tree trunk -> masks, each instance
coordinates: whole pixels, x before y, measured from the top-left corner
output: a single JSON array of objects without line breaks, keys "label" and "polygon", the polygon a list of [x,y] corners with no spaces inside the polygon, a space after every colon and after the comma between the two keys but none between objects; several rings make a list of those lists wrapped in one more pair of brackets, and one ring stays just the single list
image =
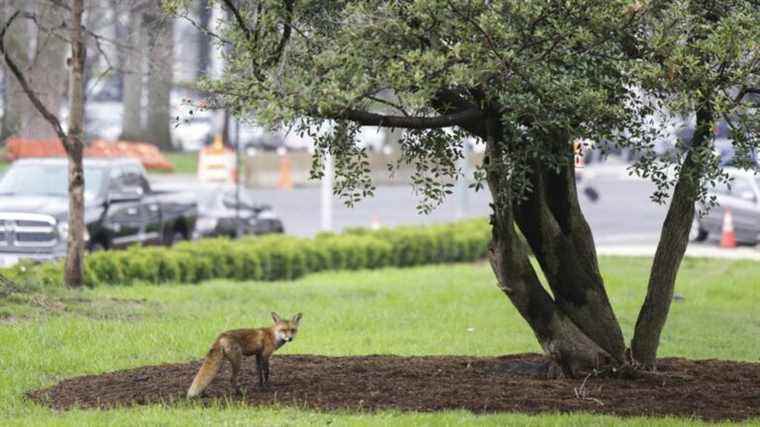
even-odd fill
[{"label": "tree trunk", "polygon": [[[197,43],[198,51],[198,60],[196,72],[196,78],[199,79],[208,75],[211,55],[211,37],[205,31],[199,31]],[[209,29],[211,20],[212,11],[208,0],[198,0],[197,13],[200,28]]]},{"label": "tree trunk", "polygon": [[128,46],[125,57],[125,65],[123,70],[125,91],[123,99],[122,132],[119,139],[129,141],[141,141],[143,137],[142,115],[143,80],[144,50],[146,37],[142,35],[142,13],[131,12],[129,17],[127,42]]},{"label": "tree trunk", "polygon": [[[576,376],[582,372],[611,363],[623,364],[624,344],[618,323],[613,315],[599,276],[590,232],[578,208],[573,219],[561,218],[562,228],[545,200],[547,182],[538,182],[541,186],[536,195],[528,196],[533,200],[517,206],[513,200],[507,158],[508,150],[496,118],[490,118],[486,126],[486,139],[487,149],[485,163],[488,184],[493,197],[492,240],[489,250],[490,262],[501,288],[531,327],[547,355],[569,376]],[[519,239],[514,227],[515,221],[528,231],[525,237],[534,249],[556,298],[554,299],[546,292],[529,260],[527,250]],[[575,184],[566,184],[561,192],[565,197],[554,201],[573,204],[572,199]],[[528,226],[527,212],[529,208],[542,218],[534,217],[537,227]],[[575,174],[569,169],[555,179],[571,177]],[[551,245],[546,242],[551,237],[559,242]],[[587,257],[586,261],[573,258]]]},{"label": "tree trunk", "polygon": [[69,223],[68,248],[64,276],[65,283],[69,286],[82,286],[83,280],[84,235],[85,230],[84,217],[84,193],[83,150],[84,89],[84,67],[86,55],[82,38],[82,26],[83,0],[72,0],[72,19],[70,36],[71,48],[71,71],[69,80],[70,86],[70,108],[66,146],[68,161],[69,195]]},{"label": "tree trunk", "polygon": [[[119,101],[124,101],[125,70],[127,66],[127,51],[123,48],[116,48],[116,68],[113,72],[112,80],[116,90],[116,96]],[[121,20],[122,12],[119,6],[120,0],[110,0],[110,7],[112,15],[112,21],[114,38],[121,41],[128,40],[131,35],[129,27],[124,25]]]},{"label": "tree trunk", "polygon": [[160,15],[160,9],[144,16],[146,27],[151,34],[149,42],[149,83],[147,129],[146,140],[157,145],[163,150],[170,150],[174,148],[171,139],[171,126],[170,101],[173,73],[173,52],[174,48],[173,37],[173,20]]},{"label": "tree trunk", "polygon": [[[21,128],[22,122],[22,111],[20,107],[19,100],[26,98],[24,93],[16,78],[14,78],[6,67],[4,75],[5,86],[3,104],[3,112],[2,123],[0,133],[0,139],[4,140],[6,138],[18,134]],[[29,40],[29,33],[26,21],[16,22],[13,27],[13,31],[6,35],[6,48],[10,53],[12,57],[17,58],[17,60],[24,69],[28,66],[28,55],[26,51]],[[3,10],[5,17],[4,22],[14,10],[23,10],[22,1],[14,0],[3,6]]]},{"label": "tree trunk", "polygon": [[[59,36],[33,26],[36,35],[30,44],[35,47],[28,79],[45,107],[54,114],[59,114],[64,96],[67,92],[66,81],[65,62],[66,44]],[[57,136],[48,121],[26,97],[20,97],[19,102],[22,113],[22,126],[19,133],[21,137],[34,139],[43,138],[53,138]],[[59,8],[55,6],[41,2],[35,6],[41,26],[54,27],[60,25]]]},{"label": "tree trunk", "polygon": [[695,150],[702,149],[711,136],[714,119],[713,107],[706,102],[697,112],[696,131],[692,138],[688,154],[684,161],[662,229],[660,238],[650,273],[647,294],[636,323],[634,335],[631,344],[631,355],[634,361],[651,370],[656,369],[656,357],[661,332],[665,324],[673,296],[676,276],[688,244],[688,236],[695,213],[695,205],[698,195],[698,187],[702,172],[698,162],[693,161]]},{"label": "tree trunk", "polygon": [[558,171],[553,171],[538,161],[533,162],[531,176],[532,190],[525,199],[514,207],[516,221],[540,264],[558,307],[587,335],[602,348],[618,363],[624,363],[625,343],[622,333],[607,296],[599,269],[592,234],[578,203],[571,143],[563,132],[546,135],[546,144],[555,148],[555,153],[568,159]]}]

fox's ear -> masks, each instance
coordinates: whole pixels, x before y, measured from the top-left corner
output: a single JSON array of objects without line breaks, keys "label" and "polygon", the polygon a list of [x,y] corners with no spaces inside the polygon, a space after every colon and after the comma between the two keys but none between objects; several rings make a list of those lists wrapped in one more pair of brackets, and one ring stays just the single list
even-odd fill
[{"label": "fox's ear", "polygon": [[299,324],[302,317],[302,313],[299,313],[294,316],[293,317],[291,321],[297,325]]},{"label": "fox's ear", "polygon": [[275,323],[279,323],[282,321],[280,317],[277,313],[273,312],[271,312],[271,314],[272,318]]}]

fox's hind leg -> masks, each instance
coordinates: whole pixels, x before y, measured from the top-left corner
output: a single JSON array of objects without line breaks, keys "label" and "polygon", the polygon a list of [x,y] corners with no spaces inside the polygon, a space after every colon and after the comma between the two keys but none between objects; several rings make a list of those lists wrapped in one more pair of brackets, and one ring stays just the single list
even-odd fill
[{"label": "fox's hind leg", "polygon": [[239,386],[238,379],[240,372],[242,357],[242,352],[239,345],[235,343],[228,343],[224,347],[224,352],[225,358],[231,363],[231,383],[233,388],[237,394],[242,394],[241,390]]}]

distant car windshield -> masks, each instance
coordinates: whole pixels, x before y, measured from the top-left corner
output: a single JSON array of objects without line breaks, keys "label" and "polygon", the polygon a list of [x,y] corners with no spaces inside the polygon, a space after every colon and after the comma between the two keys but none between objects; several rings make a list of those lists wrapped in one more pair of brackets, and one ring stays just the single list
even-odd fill
[{"label": "distant car windshield", "polygon": [[[47,196],[68,196],[68,169],[66,164],[30,164],[16,164],[10,168],[0,181],[0,195]],[[85,197],[89,198],[99,193],[103,183],[104,174],[107,169],[100,168],[84,167],[85,187]]]}]

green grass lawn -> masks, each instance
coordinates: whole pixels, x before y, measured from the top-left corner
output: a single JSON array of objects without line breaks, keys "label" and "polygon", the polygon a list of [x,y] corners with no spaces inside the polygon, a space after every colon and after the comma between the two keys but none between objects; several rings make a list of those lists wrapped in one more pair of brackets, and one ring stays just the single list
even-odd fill
[{"label": "green grass lawn", "polygon": [[170,173],[197,174],[198,152],[165,152],[164,154],[170,162],[174,165],[174,170]]},{"label": "green grass lawn", "polygon": [[[639,425],[689,425],[692,420],[674,419],[621,418],[581,414],[531,416],[516,414],[473,415],[462,410],[430,414],[390,412],[373,413],[319,413],[284,407],[253,409],[238,405],[205,407],[197,404],[161,405],[109,411],[71,411],[57,413],[24,400],[23,393],[28,390],[51,385],[64,378],[166,362],[179,362],[201,358],[218,332],[229,328],[270,324],[269,311],[289,316],[300,310],[304,315],[298,338],[280,352],[349,355],[388,353],[403,355],[463,354],[484,356],[540,350],[531,332],[498,288],[487,264],[462,265],[315,274],[294,282],[260,283],[233,283],[218,281],[197,285],[111,287],[86,290],[13,295],[0,301],[0,425],[228,425],[457,425],[468,422],[489,425]],[[760,264],[745,261],[684,260],[676,290],[685,300],[674,303],[663,337],[660,355],[759,361],[760,355],[760,318],[756,308],[760,293]],[[644,294],[649,263],[644,259],[603,258],[601,262],[612,301],[628,339]]]},{"label": "green grass lawn", "polygon": [[7,169],[10,165],[10,163],[5,160],[5,147],[0,147],[0,174],[3,174]]}]

